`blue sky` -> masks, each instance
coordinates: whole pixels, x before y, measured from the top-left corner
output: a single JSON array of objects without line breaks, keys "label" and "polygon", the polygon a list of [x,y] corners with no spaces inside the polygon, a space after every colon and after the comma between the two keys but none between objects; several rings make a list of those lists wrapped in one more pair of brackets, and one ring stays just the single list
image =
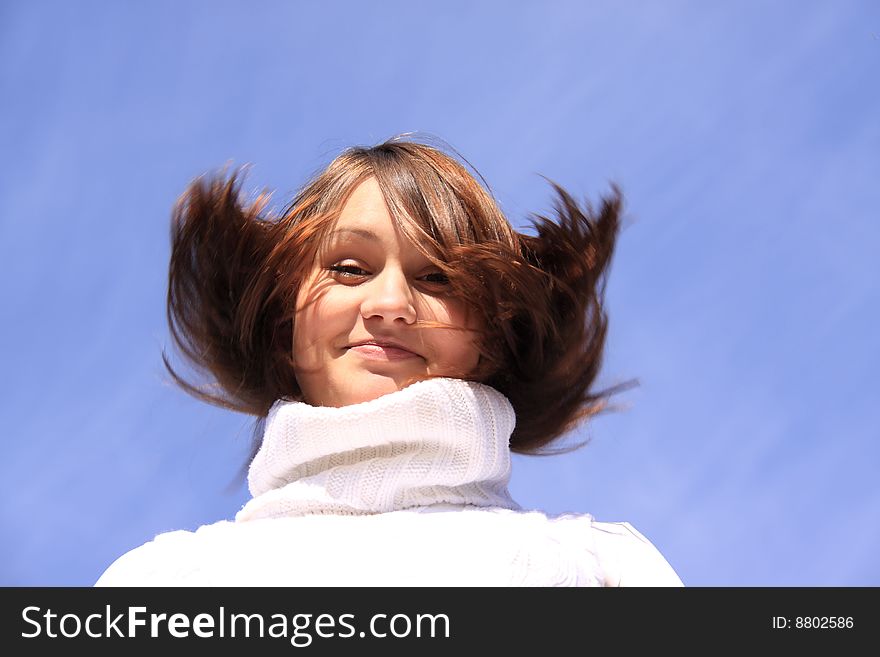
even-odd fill
[{"label": "blue sky", "polygon": [[187,529],[232,516],[249,497],[234,477],[248,450],[251,418],[204,405],[170,384],[160,354],[171,349],[165,317],[170,210],[190,180],[228,164],[251,164],[245,190],[272,189],[279,209],[311,174],[346,147],[413,131],[445,139],[478,169],[514,225],[525,227],[528,214],[549,212],[552,196],[542,174],[595,203],[614,180],[625,192],[628,214],[608,280],[609,337],[600,386],[636,377],[641,385],[617,398],[627,409],[600,417],[578,432],[592,443],[576,453],[550,458],[515,457],[511,493],[525,507],[593,513],[600,520],[627,520],[651,539],[690,586],[880,585],[880,411],[877,403],[880,216],[880,5],[873,2],[170,2],[16,2],[0,6],[0,288],[3,300],[1,417],[6,439],[0,470],[0,585],[91,585],[114,558],[165,530]]}]

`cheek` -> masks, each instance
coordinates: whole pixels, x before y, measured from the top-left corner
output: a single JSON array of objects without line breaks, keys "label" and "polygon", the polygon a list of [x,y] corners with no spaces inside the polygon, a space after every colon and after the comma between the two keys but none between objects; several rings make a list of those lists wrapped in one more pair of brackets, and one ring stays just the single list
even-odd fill
[{"label": "cheek", "polygon": [[467,331],[440,329],[435,330],[433,343],[434,351],[438,363],[445,369],[463,369],[470,372],[477,366],[479,359],[479,351],[477,347],[477,340],[478,336],[474,331],[479,330],[482,325],[473,311],[468,312],[465,304],[460,302],[438,304],[435,315],[437,320],[457,327],[471,329]]},{"label": "cheek", "polygon": [[298,295],[294,329],[294,354],[300,353],[305,356],[332,348],[341,335],[349,332],[358,314],[358,306],[352,302],[347,288],[327,288]]},{"label": "cheek", "polygon": [[432,344],[435,360],[430,366],[431,373],[458,377],[470,375],[477,367],[480,355],[474,339],[473,334],[454,330],[436,329],[436,334]]},{"label": "cheek", "polygon": [[418,310],[423,313],[425,318],[448,324],[452,326],[468,328],[476,328],[478,324],[475,313],[469,312],[466,304],[462,301],[445,299],[426,298],[423,307]]},{"label": "cheek", "polygon": [[326,322],[326,312],[324,300],[320,297],[309,299],[309,292],[301,292],[297,297],[293,336],[293,350],[295,359],[301,362],[308,360],[318,346],[321,335],[318,329]]},{"label": "cheek", "polygon": [[293,344],[294,354],[302,350],[302,346],[306,341],[311,321],[309,315],[310,315],[309,308],[304,306],[304,294],[301,290],[296,297],[293,332]]}]

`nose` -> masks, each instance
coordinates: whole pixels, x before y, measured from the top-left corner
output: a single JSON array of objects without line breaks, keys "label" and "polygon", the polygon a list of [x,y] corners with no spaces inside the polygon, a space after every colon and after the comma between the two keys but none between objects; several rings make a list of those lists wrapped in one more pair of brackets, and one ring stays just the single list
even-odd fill
[{"label": "nose", "polygon": [[404,273],[394,268],[387,267],[378,275],[361,288],[366,292],[361,304],[361,313],[364,320],[377,317],[392,323],[398,319],[402,319],[407,325],[416,322],[416,312],[413,301],[412,291]]}]

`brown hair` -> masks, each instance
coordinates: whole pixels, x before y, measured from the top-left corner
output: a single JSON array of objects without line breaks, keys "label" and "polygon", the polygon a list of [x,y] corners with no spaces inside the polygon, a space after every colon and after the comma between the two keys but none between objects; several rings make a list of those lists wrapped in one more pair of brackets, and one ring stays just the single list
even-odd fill
[{"label": "brown hair", "polygon": [[603,304],[605,282],[620,225],[622,195],[616,183],[596,213],[587,202],[583,208],[560,186],[547,178],[555,192],[555,220],[539,215],[530,217],[535,235],[515,231],[487,189],[454,157],[437,148],[400,135],[372,147],[349,147],[312,178],[279,215],[265,211],[270,195],[264,192],[248,203],[241,198],[239,172],[197,178],[176,203],[172,218],[167,316],[173,341],[191,364],[214,379],[203,387],[190,384],[174,370],[163,350],[163,362],[175,381],[187,392],[212,404],[259,417],[254,427],[254,449],[258,448],[269,409],[277,399],[302,400],[291,351],[296,293],[318,249],[351,192],[367,177],[376,178],[393,219],[407,237],[448,275],[451,295],[461,299],[482,319],[483,330],[479,336],[480,366],[467,377],[494,387],[511,401],[517,420],[510,442],[512,451],[525,454],[554,454],[582,447],[551,448],[549,444],[586,419],[610,408],[609,397],[632,384],[632,380],[602,391],[591,390],[600,369],[608,323]]}]

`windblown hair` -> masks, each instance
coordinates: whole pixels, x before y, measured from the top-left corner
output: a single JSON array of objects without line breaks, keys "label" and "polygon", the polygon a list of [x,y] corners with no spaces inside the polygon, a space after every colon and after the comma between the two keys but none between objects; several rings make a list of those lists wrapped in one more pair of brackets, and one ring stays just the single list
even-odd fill
[{"label": "windblown hair", "polygon": [[296,295],[322,243],[352,191],[368,177],[376,178],[394,222],[408,238],[450,278],[450,296],[463,300],[484,326],[476,342],[481,355],[477,370],[463,377],[490,385],[509,398],[517,416],[510,449],[521,454],[553,454],[579,448],[550,446],[581,422],[610,408],[609,397],[632,384],[633,380],[598,392],[592,388],[601,366],[608,322],[603,305],[605,282],[620,226],[622,195],[616,183],[596,213],[587,201],[583,208],[553,180],[555,219],[532,214],[533,235],[515,231],[487,190],[456,158],[433,146],[398,136],[372,147],[351,147],[340,154],[322,171],[313,177],[278,216],[265,211],[270,195],[264,192],[248,203],[241,195],[239,172],[201,177],[192,182],[177,202],[172,217],[167,317],[174,342],[189,362],[213,380],[205,385],[192,385],[175,371],[163,350],[163,362],[178,385],[191,394],[211,404],[255,416],[254,449],[258,448],[269,409],[277,399],[304,400],[295,373],[292,345]]}]

